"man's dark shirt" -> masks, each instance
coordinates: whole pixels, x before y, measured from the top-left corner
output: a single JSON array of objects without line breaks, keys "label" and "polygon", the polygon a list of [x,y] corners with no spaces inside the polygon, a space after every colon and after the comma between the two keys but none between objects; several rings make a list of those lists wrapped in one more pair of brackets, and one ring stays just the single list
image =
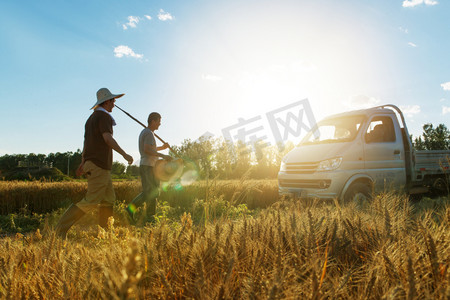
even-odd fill
[{"label": "man's dark shirt", "polygon": [[111,170],[112,166],[112,148],[107,145],[103,138],[102,134],[106,132],[113,133],[112,124],[112,120],[111,116],[107,113],[102,111],[94,111],[86,122],[85,126],[84,157],[85,161],[89,160],[102,169]]}]

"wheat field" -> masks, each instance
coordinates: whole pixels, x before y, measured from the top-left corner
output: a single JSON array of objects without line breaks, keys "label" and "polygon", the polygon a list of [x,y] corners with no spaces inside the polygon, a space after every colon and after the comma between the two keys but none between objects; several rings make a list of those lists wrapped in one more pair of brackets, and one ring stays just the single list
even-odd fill
[{"label": "wheat field", "polygon": [[[252,208],[269,206],[277,201],[277,180],[245,180],[223,180],[197,181],[192,184],[183,186],[170,186],[162,185],[162,191],[159,199],[174,205],[189,206],[197,198],[204,199],[221,195],[233,203],[244,203]],[[87,182],[53,182],[33,181],[29,182],[17,181],[0,181],[0,214],[17,213],[25,208],[31,212],[40,213],[46,213],[62,207],[66,207],[72,202],[78,202],[83,198],[87,190]],[[140,180],[113,182],[117,202],[130,202],[141,190]]]},{"label": "wheat field", "polygon": [[[253,183],[245,187],[243,182],[213,183],[209,182],[191,205],[201,205],[198,212],[194,210],[180,214],[161,213],[165,206],[158,204],[159,221],[156,225],[143,227],[127,225],[123,218],[123,205],[116,205],[115,220],[111,218],[107,231],[94,226],[77,225],[70,232],[67,241],[56,238],[49,219],[42,229],[30,234],[7,237],[0,240],[0,297],[4,299],[28,298],[63,299],[254,299],[450,299],[450,237],[450,205],[449,197],[412,204],[404,197],[390,194],[378,195],[368,207],[342,206],[336,201],[330,202],[301,199],[281,199],[274,201],[264,209],[242,210],[235,214],[222,207],[224,201],[234,201],[232,207],[239,207],[245,199],[264,198],[264,188]],[[175,198],[171,205],[180,208]],[[193,217],[197,212],[201,217]]]}]

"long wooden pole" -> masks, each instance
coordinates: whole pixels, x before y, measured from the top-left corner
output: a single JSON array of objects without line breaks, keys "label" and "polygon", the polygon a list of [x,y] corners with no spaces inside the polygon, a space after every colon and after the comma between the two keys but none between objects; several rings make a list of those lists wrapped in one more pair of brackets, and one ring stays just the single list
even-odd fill
[{"label": "long wooden pole", "polygon": [[[115,107],[116,107],[123,112],[132,119],[138,123],[145,128],[149,128],[146,126],[142,123],[127,112],[118,106],[116,104]],[[165,144],[166,142],[156,134],[153,131],[153,133],[155,136],[157,138],[163,143]],[[169,146],[169,150],[175,154],[175,155],[179,157],[178,153]]]}]

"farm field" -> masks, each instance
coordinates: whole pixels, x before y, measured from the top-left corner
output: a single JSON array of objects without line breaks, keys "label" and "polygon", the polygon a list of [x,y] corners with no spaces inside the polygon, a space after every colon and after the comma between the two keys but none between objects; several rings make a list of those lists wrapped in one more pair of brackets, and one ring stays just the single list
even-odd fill
[{"label": "farm field", "polygon": [[[264,208],[277,201],[278,189],[276,180],[212,180],[208,181],[198,181],[188,185],[174,184],[162,184],[159,202],[167,202],[173,206],[182,206],[189,207],[195,199],[207,200],[212,197],[218,197],[222,195],[229,202],[233,204],[240,204],[244,203],[251,208]],[[18,213],[25,207],[31,212],[44,213],[63,207],[67,207],[72,202],[79,202],[84,196],[87,189],[87,182],[79,181],[57,182],[33,181],[29,182],[17,181],[0,181],[0,214]],[[126,180],[122,181],[114,181],[113,185],[115,190],[117,203],[130,202],[141,190],[140,180]]]},{"label": "farm field", "polygon": [[[124,299],[183,298],[206,299],[212,298],[331,299],[363,298],[370,299],[447,299],[450,295],[450,202],[449,198],[426,199],[412,203],[405,197],[391,194],[377,195],[369,206],[360,208],[352,204],[342,205],[335,201],[326,202],[302,199],[278,199],[276,180],[243,180],[199,182],[186,187],[176,186],[164,187],[157,209],[158,221],[154,226],[130,226],[125,217],[124,207],[141,189],[138,181],[115,182],[117,201],[114,217],[107,231],[97,227],[95,214],[88,215],[70,231],[67,240],[56,239],[52,228],[70,200],[79,201],[85,192],[85,182],[49,183],[0,183],[1,210],[8,213],[8,222],[1,225],[10,234],[0,240],[0,298],[96,299],[101,298]],[[18,220],[27,216],[38,223],[26,228],[18,226]],[[15,229],[10,226],[17,217]]]}]

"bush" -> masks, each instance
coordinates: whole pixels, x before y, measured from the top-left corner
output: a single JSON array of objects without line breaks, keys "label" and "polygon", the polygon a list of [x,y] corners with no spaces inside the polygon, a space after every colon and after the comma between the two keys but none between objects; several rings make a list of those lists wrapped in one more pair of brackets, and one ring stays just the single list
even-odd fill
[{"label": "bush", "polygon": [[55,168],[17,168],[12,171],[5,173],[4,179],[11,181],[14,180],[22,180],[20,181],[29,180],[40,180],[57,181],[61,181],[70,180],[70,178],[63,174],[59,169]]}]

